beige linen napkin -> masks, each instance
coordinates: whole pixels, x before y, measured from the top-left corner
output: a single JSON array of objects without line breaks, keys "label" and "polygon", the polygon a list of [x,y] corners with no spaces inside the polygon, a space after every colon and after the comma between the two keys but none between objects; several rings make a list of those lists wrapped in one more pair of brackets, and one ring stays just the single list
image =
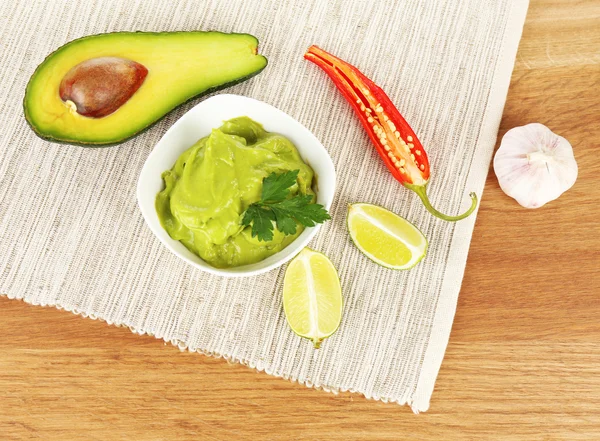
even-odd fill
[{"label": "beige linen napkin", "polygon": [[[0,293],[38,305],[50,305],[152,335],[191,350],[239,362],[274,375],[331,391],[354,391],[375,399],[411,405],[414,411],[426,411],[449,337],[476,216],[453,225],[428,215],[417,198],[390,176],[347,104],[324,73],[301,57],[308,46],[314,43],[358,66],[387,92],[420,137],[433,165],[430,193],[434,206],[453,214],[468,207],[468,191],[482,193],[528,3],[520,0],[406,0],[402,1],[314,0],[161,1],[157,0],[24,1],[8,0],[0,4]],[[197,29],[245,32],[257,35],[270,66],[256,78],[227,90],[266,101],[291,115],[313,131],[330,152],[336,167],[339,185],[331,212],[333,220],[325,225],[310,246],[327,254],[340,271],[345,305],[341,328],[318,349],[293,334],[286,324],[280,301],[284,267],[254,278],[229,280],[205,274],[184,264],[164,248],[145,226],[135,200],[136,181],[144,161],[164,131],[195,103],[184,105],[144,134],[116,148],[92,149],[54,144],[36,138],[23,119],[21,103],[28,78],[46,55],[69,40],[89,34],[122,30],[168,31]],[[376,265],[362,255],[349,240],[345,226],[346,204],[359,201],[382,205],[413,221],[431,241],[427,258],[409,272],[394,272]]]}]

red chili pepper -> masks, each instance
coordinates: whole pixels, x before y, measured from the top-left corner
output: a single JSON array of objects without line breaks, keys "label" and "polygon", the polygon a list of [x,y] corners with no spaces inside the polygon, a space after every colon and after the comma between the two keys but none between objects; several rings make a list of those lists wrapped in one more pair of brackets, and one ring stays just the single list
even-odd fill
[{"label": "red chili pepper", "polygon": [[441,213],[432,206],[427,195],[426,190],[430,175],[430,168],[427,156],[415,133],[396,108],[385,92],[353,66],[321,49],[314,45],[309,48],[304,57],[324,70],[354,109],[381,157],[393,176],[407,188],[413,191],[419,196],[427,210],[435,216],[448,221],[457,221],[470,215],[477,206],[477,195],[471,192],[472,206],[464,213],[457,216],[451,216]]}]

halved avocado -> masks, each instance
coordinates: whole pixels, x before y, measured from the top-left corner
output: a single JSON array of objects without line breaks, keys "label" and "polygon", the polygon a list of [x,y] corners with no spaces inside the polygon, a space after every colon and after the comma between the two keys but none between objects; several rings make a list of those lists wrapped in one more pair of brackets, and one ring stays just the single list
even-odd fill
[{"label": "halved avocado", "polygon": [[[259,73],[267,64],[267,58],[257,54],[258,41],[253,35],[198,31],[157,33],[137,32],[120,32],[88,36],[69,42],[52,53],[38,67],[28,83],[24,100],[25,117],[38,136],[53,142],[62,142],[92,147],[118,144],[134,136],[150,126],[178,106],[193,98],[243,81]],[[73,69],[95,59],[106,60],[127,60],[133,66],[142,66],[147,70],[137,83],[132,95],[125,97],[126,101],[111,113],[98,117],[84,116],[72,101],[64,98],[62,83],[68,73],[72,75]],[[101,82],[103,76],[97,74],[93,81]],[[110,88],[105,88],[104,92],[111,93]]]}]

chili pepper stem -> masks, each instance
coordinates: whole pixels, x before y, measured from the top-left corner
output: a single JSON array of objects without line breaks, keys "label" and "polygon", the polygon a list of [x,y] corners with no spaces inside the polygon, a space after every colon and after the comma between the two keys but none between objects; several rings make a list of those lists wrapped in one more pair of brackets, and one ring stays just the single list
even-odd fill
[{"label": "chili pepper stem", "polygon": [[426,192],[428,181],[427,183],[420,185],[411,184],[405,183],[403,185],[417,194],[421,200],[426,209],[432,214],[437,217],[446,221],[455,222],[465,218],[472,214],[476,207],[478,199],[476,194],[472,191],[469,196],[471,197],[472,203],[470,207],[467,211],[462,214],[456,216],[452,216],[446,215],[440,212],[432,206]]}]

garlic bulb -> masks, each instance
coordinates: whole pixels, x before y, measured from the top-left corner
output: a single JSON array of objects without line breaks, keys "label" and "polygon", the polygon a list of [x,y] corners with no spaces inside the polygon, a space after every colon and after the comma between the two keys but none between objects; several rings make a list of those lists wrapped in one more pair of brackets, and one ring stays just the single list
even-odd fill
[{"label": "garlic bulb", "polygon": [[501,188],[507,195],[513,198],[522,206],[528,208],[537,208],[557,198],[575,183],[578,173],[578,167],[570,143],[564,138],[555,134],[543,124],[533,123],[524,126],[511,129],[504,136],[494,159],[494,169]]}]

